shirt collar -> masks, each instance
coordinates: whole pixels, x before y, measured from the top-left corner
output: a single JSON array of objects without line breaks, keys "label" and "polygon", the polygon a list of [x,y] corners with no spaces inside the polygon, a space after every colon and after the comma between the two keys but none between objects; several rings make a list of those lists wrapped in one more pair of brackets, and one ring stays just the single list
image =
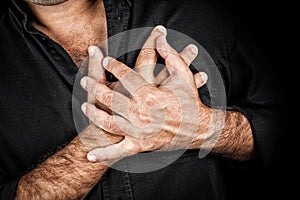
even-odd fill
[{"label": "shirt collar", "polygon": [[11,0],[11,6],[9,8],[11,13],[15,18],[19,26],[26,28],[24,29],[27,30],[31,25],[32,24],[27,22],[29,22],[28,17],[29,9],[24,1],[20,0]]}]

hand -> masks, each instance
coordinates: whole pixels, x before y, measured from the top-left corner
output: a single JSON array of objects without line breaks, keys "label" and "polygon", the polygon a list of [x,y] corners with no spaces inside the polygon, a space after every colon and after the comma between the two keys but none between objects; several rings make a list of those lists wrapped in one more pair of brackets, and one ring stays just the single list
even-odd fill
[{"label": "hand", "polygon": [[[91,104],[85,104],[82,106],[83,110],[93,123],[105,130],[112,133],[125,136],[125,139],[120,143],[103,148],[93,150],[90,154],[95,156],[99,160],[106,160],[118,158],[131,155],[142,151],[163,150],[170,150],[193,147],[192,143],[201,143],[204,134],[207,130],[207,125],[210,117],[210,109],[201,103],[198,93],[194,78],[188,67],[191,62],[197,55],[197,48],[192,45],[187,46],[180,55],[169,46],[164,36],[159,36],[156,42],[157,49],[160,55],[165,59],[168,71],[170,76],[158,86],[152,83],[146,81],[147,77],[145,78],[123,64],[111,58],[107,58],[103,60],[103,64],[107,70],[114,74],[131,95],[131,97],[127,97],[121,93],[112,90],[104,84],[100,83],[89,77],[82,79],[82,85],[90,93],[94,94],[97,100],[117,114],[111,115]],[[207,78],[206,74],[202,73],[196,75],[199,87],[206,83]]]},{"label": "hand", "polygon": [[[156,26],[150,35],[147,39],[136,61],[134,70],[147,80],[150,83],[156,85],[165,80],[168,76],[167,70],[163,70],[157,77],[154,77],[154,69],[157,61],[158,55],[155,46],[156,46],[155,42],[158,36],[162,35],[165,37],[167,33],[166,29],[162,26]],[[105,71],[101,64],[103,60],[103,55],[99,48],[94,46],[88,48],[89,55],[88,72],[88,76],[98,81],[99,83],[104,84],[108,87],[125,95],[129,95],[128,91],[123,87],[121,83],[117,82],[107,82],[106,80]],[[89,151],[97,147],[102,147],[119,142],[123,139],[123,136],[115,135],[99,128],[92,123],[91,123],[84,132],[84,134],[80,134],[80,137],[85,146]],[[99,108],[108,112],[108,114],[112,111],[96,99],[93,93],[88,93],[88,102],[95,105]],[[198,74],[195,76],[197,84],[200,84],[200,79]],[[184,57],[184,51],[183,54]]]},{"label": "hand", "polygon": [[[164,68],[155,78],[154,74],[154,70],[157,62],[158,56],[156,49],[156,39],[160,36],[166,37],[167,31],[164,26],[158,25],[160,26],[155,27],[147,39],[142,48],[139,54],[135,64],[134,70],[139,74],[149,83],[156,86],[163,82],[169,75],[167,68]],[[92,46],[88,48],[90,57],[89,56],[88,76],[98,81],[99,83],[106,84],[109,88],[119,92],[126,96],[130,95],[126,89],[122,85],[119,81],[117,82],[107,82],[105,74],[105,70],[100,63],[102,63],[104,57],[102,53],[98,47]],[[189,48],[185,48],[180,54],[187,64],[188,66],[194,59],[194,57],[190,55]],[[103,105],[94,97],[93,93],[88,93],[88,102],[96,105],[103,108]],[[203,84],[200,73],[196,73],[194,76],[195,84],[199,89]]]}]

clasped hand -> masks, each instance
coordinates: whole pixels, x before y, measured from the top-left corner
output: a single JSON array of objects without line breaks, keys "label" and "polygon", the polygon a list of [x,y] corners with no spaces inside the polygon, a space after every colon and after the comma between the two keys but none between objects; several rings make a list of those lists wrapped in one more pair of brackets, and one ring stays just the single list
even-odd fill
[{"label": "clasped hand", "polygon": [[[203,72],[193,75],[188,67],[198,54],[198,50],[196,46],[192,45],[188,45],[180,54],[169,45],[166,39],[166,31],[164,27],[158,26],[151,33],[139,55],[134,70],[113,58],[109,57],[104,58],[100,50],[94,46],[89,48],[90,55],[89,68],[95,70],[99,75],[97,80],[93,77],[84,77],[81,81],[81,85],[91,95],[96,99],[95,104],[91,103],[83,103],[82,110],[92,123],[104,130],[112,134],[124,136],[124,139],[119,143],[102,148],[93,149],[88,155],[89,161],[102,161],[123,158],[140,152],[157,150],[166,151],[181,149],[199,148],[207,132],[211,113],[210,108],[204,105],[201,101],[198,94],[198,88],[204,85],[207,80],[207,75]],[[153,72],[157,59],[158,53],[165,61],[166,68],[154,78]],[[112,74],[120,81],[116,83],[107,83],[103,67]]]}]

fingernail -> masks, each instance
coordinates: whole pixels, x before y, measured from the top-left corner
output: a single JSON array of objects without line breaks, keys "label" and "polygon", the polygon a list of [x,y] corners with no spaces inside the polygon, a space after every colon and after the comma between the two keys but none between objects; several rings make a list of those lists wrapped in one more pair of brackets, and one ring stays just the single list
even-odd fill
[{"label": "fingernail", "polygon": [[197,53],[198,55],[198,50],[197,46],[193,45],[190,45],[190,49],[192,52],[192,53],[196,55]]},{"label": "fingernail", "polygon": [[204,83],[207,82],[208,78],[207,74],[203,72],[200,72],[201,78],[201,79]]},{"label": "fingernail", "polygon": [[82,103],[81,109],[85,114],[86,112],[86,103],[84,103],[83,105]]},{"label": "fingernail", "polygon": [[81,86],[86,89],[87,84],[87,80],[84,78],[82,78],[80,82]]},{"label": "fingernail", "polygon": [[107,66],[109,63],[109,57],[105,57],[103,60],[103,67],[107,67]]},{"label": "fingernail", "polygon": [[157,25],[159,26],[156,26],[156,28],[159,32],[163,33],[164,37],[165,36],[167,35],[167,31],[165,27],[161,25]]},{"label": "fingernail", "polygon": [[95,48],[92,46],[91,46],[88,48],[88,52],[90,57],[94,55],[95,53]]},{"label": "fingernail", "polygon": [[96,156],[89,153],[87,155],[87,159],[92,162],[96,162],[97,160]]}]

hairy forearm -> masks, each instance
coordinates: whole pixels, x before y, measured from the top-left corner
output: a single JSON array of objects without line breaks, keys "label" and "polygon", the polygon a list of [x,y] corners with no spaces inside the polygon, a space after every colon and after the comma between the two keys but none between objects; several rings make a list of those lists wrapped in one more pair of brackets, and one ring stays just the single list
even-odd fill
[{"label": "hairy forearm", "polygon": [[222,126],[221,132],[216,143],[212,149],[212,153],[219,154],[226,157],[233,159],[242,161],[249,160],[253,157],[254,151],[254,144],[252,130],[249,122],[245,116],[241,112],[225,111],[219,111],[221,112],[225,112],[224,123],[223,128]]},{"label": "hairy forearm", "polygon": [[[70,144],[50,157],[39,166],[20,179],[15,199],[83,199],[92,188],[100,179],[108,167],[108,166],[102,163],[97,163],[89,162],[86,157],[89,150],[98,146],[105,146],[119,141],[123,138],[108,136],[104,136],[104,133],[100,129],[97,133],[98,138],[108,138],[105,141],[93,140],[96,135],[95,132],[96,126],[90,125],[80,136],[75,138]],[[95,141],[92,143],[89,141]]]},{"label": "hairy forearm", "polygon": [[254,151],[254,145],[253,136],[250,124],[246,117],[241,113],[237,112],[220,110],[214,109],[208,109],[206,116],[203,121],[207,128],[199,133],[193,143],[192,148],[200,148],[207,151],[211,151],[211,153],[230,158],[231,159],[238,160],[242,161],[249,160],[253,157]]}]

